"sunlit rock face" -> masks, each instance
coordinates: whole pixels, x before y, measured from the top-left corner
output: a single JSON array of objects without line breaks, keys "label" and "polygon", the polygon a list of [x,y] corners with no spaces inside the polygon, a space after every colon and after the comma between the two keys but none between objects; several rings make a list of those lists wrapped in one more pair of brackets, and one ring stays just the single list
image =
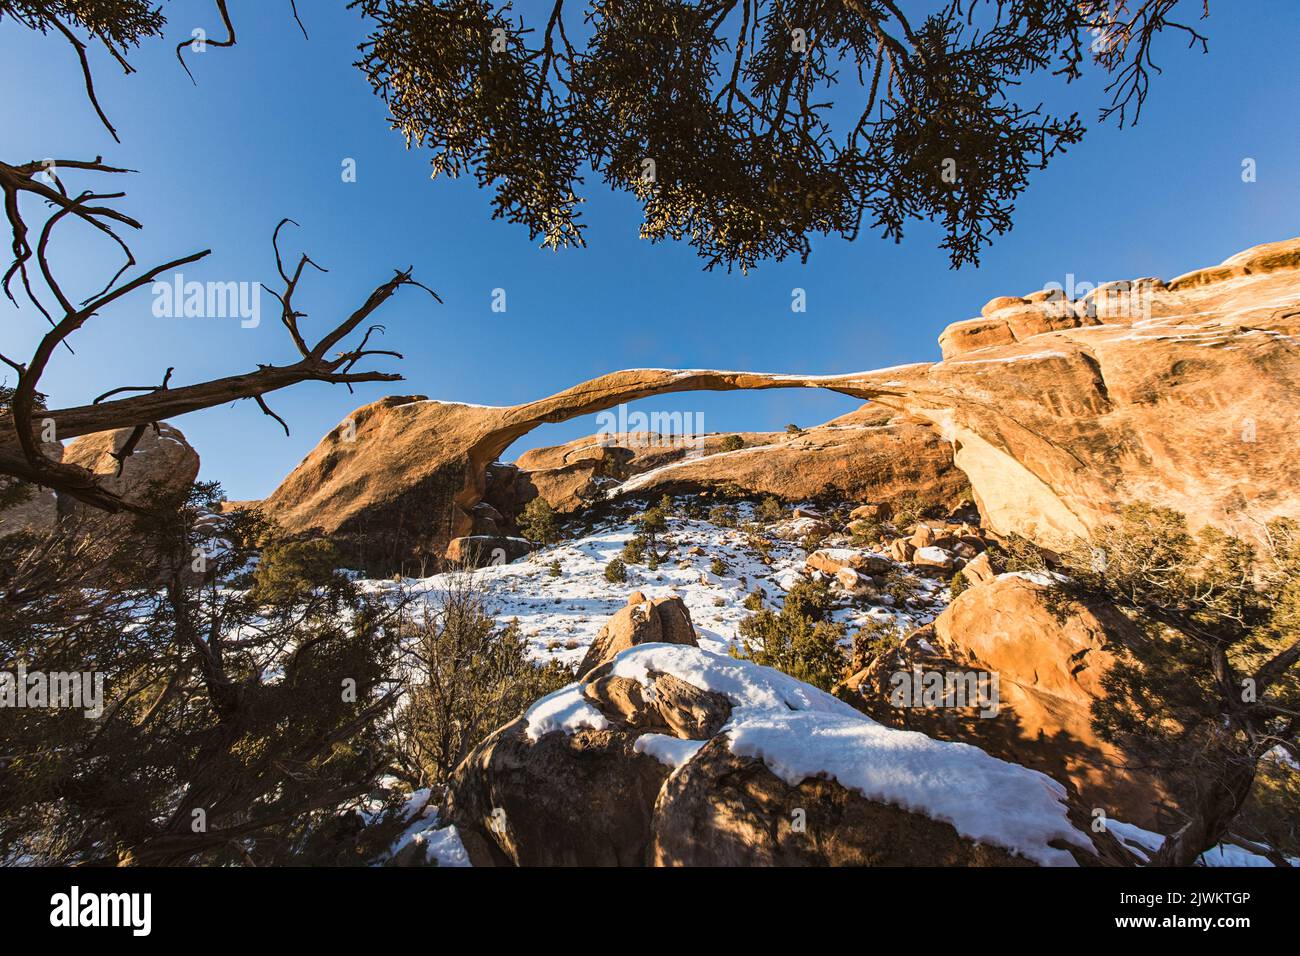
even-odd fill
[{"label": "sunlit rock face", "polygon": [[[899,455],[913,459],[929,441],[943,441],[968,479],[988,526],[1000,533],[1018,533],[1048,547],[1062,548],[1133,500],[1185,512],[1193,526],[1213,524],[1252,538],[1271,516],[1300,516],[1300,466],[1295,455],[1300,385],[1300,239],[1254,247],[1215,266],[1169,280],[1147,279],[1105,284],[1075,302],[1049,291],[995,298],[979,318],[953,324],[940,337],[944,360],[848,375],[815,376],[696,370],[637,369],[610,373],[533,403],[504,407],[469,406],[408,396],[387,398],[357,410],[321,441],[265,503],[271,514],[292,532],[316,528],[354,542],[355,559],[370,567],[440,559],[451,539],[472,533],[474,506],[484,497],[487,467],[517,439],[543,423],[563,421],[654,395],[680,391],[818,387],[869,400],[933,431],[905,442]],[[871,449],[803,448],[792,439],[781,453],[791,468],[812,475],[834,468],[835,456],[869,454]],[[589,475],[566,476],[557,494],[579,496]]]}]

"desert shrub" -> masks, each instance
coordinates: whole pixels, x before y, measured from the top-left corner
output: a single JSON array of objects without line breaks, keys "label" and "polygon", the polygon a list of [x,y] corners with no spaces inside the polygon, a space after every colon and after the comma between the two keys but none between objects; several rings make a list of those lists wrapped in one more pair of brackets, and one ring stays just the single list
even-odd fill
[{"label": "desert shrub", "polygon": [[548,575],[553,578],[562,576],[562,568],[557,558],[548,565]]},{"label": "desert shrub", "polygon": [[918,577],[911,573],[897,568],[886,573],[882,592],[892,597],[896,606],[903,607],[915,594],[919,585]]},{"label": "desert shrub", "polygon": [[1048,565],[1041,549],[1028,540],[1016,534],[1012,534],[1003,539],[1003,544],[991,543],[987,549],[991,566],[997,573],[1018,572],[1027,572],[1040,573],[1048,570]]},{"label": "desert shrub", "polygon": [[621,583],[627,581],[627,571],[624,562],[619,558],[615,558],[606,565],[604,572],[605,579],[609,582],[614,583]]},{"label": "desert shrub", "polygon": [[631,537],[625,544],[622,553],[622,560],[627,564],[635,564],[640,563],[644,560],[645,540],[639,533]]},{"label": "desert shrub", "polygon": [[675,511],[675,504],[673,498],[669,495],[665,493],[661,497],[658,503],[657,508],[666,518],[672,516]]},{"label": "desert shrub", "polygon": [[720,504],[709,510],[708,517],[709,522],[720,527],[735,527],[737,523],[737,515],[734,506],[724,504]]},{"label": "desert shrub", "polygon": [[739,434],[729,434],[722,439],[721,450],[727,452],[739,450],[745,447],[744,439]]},{"label": "desert shrub", "polygon": [[760,611],[764,608],[763,593],[760,588],[756,588],[748,594],[744,600],[743,605],[747,610],[754,611]]},{"label": "desert shrub", "polygon": [[532,702],[572,681],[572,673],[556,664],[539,665],[530,659],[516,619],[500,628],[486,609],[483,592],[472,574],[456,575],[420,614],[409,616],[404,623],[403,643],[409,654],[405,667],[408,683],[406,698],[393,707],[392,722],[396,763],[411,786],[441,787],[472,748],[489,733],[523,713]]},{"label": "desert shrub", "polygon": [[847,528],[852,537],[852,542],[855,547],[865,547],[877,544],[883,536],[883,526],[880,521],[859,519],[850,523]]},{"label": "desert shrub", "polygon": [[902,634],[897,626],[891,622],[872,619],[866,622],[853,636],[852,647],[852,669],[856,671],[864,667],[872,660],[885,654],[896,653],[901,645]]},{"label": "desert shrub", "polygon": [[643,512],[635,519],[641,533],[644,537],[649,548],[653,553],[656,549],[658,535],[667,530],[667,519],[664,511],[657,507],[653,507]]},{"label": "desert shrub", "polygon": [[725,563],[720,557],[714,557],[710,563],[710,572],[716,576],[721,576],[726,573],[727,567]]},{"label": "desert shrub", "polygon": [[789,592],[780,613],[763,608],[740,623],[740,647],[731,647],[733,656],[778,669],[796,678],[828,691],[844,677],[847,661],[841,644],[846,632],[845,626],[824,619],[831,601],[823,588],[803,581]]},{"label": "desert shrub", "polygon": [[769,495],[763,497],[755,509],[756,518],[765,523],[774,523],[781,520],[785,515],[785,511],[780,502],[773,496]]},{"label": "desert shrub", "polygon": [[794,435],[798,434],[802,434],[804,430],[796,424],[790,423],[785,426],[786,433]]},{"label": "desert shrub", "polygon": [[954,574],[950,580],[949,585],[950,598],[954,599],[960,595],[969,586],[963,571],[959,571]]},{"label": "desert shrub", "polygon": [[900,531],[907,529],[926,516],[929,510],[919,496],[913,492],[906,492],[891,500],[891,521]]},{"label": "desert shrub", "polygon": [[661,558],[656,550],[651,549],[648,554],[646,560],[646,566],[648,570],[653,571],[657,570],[661,563]]},{"label": "desert shrub", "polygon": [[[195,485],[183,501],[126,527],[102,516],[79,519],[37,539],[0,541],[0,670],[12,670],[20,658],[31,671],[81,673],[90,665],[103,679],[102,714],[92,725],[80,707],[0,709],[0,755],[23,754],[0,767],[0,860],[56,864],[227,865],[302,862],[311,839],[347,805],[371,794],[389,763],[379,719],[391,700],[401,596],[389,604],[345,588],[299,586],[327,566],[320,550],[287,548],[255,509],[219,514],[220,488],[209,483]],[[260,600],[228,585],[256,552],[260,542],[273,557]],[[202,574],[192,570],[195,548],[205,555]]]},{"label": "desert shrub", "polygon": [[[1169,509],[1134,503],[1061,558],[1066,575],[1055,590],[1075,600],[1105,599],[1128,612],[1141,632],[1103,678],[1106,693],[1093,704],[1093,725],[1104,739],[1119,743],[1172,784],[1179,804],[1172,832],[1152,861],[1160,865],[1190,865],[1207,849],[1249,825],[1255,828],[1245,838],[1285,838],[1292,827],[1269,813],[1289,812],[1300,780],[1294,759],[1300,751],[1300,653],[1300,523],[1279,519],[1265,525],[1262,550],[1211,526],[1192,533],[1184,516]],[[1292,760],[1270,763],[1279,748]]]},{"label": "desert shrub", "polygon": [[799,546],[804,550],[810,553],[819,549],[824,541],[829,536],[827,531],[823,530],[815,530],[807,533],[800,539]]},{"label": "desert shrub", "polygon": [[528,501],[518,519],[519,532],[529,540],[543,544],[552,544],[559,540],[559,529],[556,513],[550,504],[540,496]]},{"label": "desert shrub", "polygon": [[772,543],[756,526],[752,526],[746,530],[746,543],[756,554],[760,560],[766,563],[771,558]]},{"label": "desert shrub", "polygon": [[250,597],[257,603],[263,605],[278,605],[291,607],[300,603],[315,590],[346,587],[346,579],[339,572],[339,551],[332,542],[324,539],[315,539],[272,544],[264,548],[254,573]]}]

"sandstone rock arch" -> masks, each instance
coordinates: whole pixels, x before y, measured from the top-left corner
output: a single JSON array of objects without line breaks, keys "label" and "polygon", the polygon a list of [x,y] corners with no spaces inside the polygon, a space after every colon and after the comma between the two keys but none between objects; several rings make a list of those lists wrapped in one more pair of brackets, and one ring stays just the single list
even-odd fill
[{"label": "sandstone rock arch", "polygon": [[1216,266],[1173,279],[1107,283],[1075,303],[1040,292],[995,298],[977,319],[952,324],[940,337],[944,360],[846,375],[809,376],[710,370],[631,369],[604,375],[534,402],[502,407],[431,401],[421,396],[396,396],[362,407],[330,432],[264,503],[270,513],[291,532],[315,530],[364,543],[363,566],[395,568],[408,558],[438,558],[449,540],[470,530],[470,511],[483,495],[485,468],[516,440],[540,424],[558,422],[655,395],[696,390],[823,388],[880,404],[930,424],[953,446],[956,465],[967,474],[986,521],[996,531],[1020,533],[1048,547],[1062,547],[1133,499],[1166,505],[1186,513],[1194,526],[1213,524],[1255,538],[1271,516],[1300,517],[1300,402],[1300,238],[1247,249]]}]

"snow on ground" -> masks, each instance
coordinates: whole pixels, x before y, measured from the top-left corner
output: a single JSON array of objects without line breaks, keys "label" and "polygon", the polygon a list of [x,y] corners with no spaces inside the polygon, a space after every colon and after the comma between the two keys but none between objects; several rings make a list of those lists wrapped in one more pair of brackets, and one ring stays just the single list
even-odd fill
[{"label": "snow on ground", "polygon": [[381,863],[394,857],[413,843],[424,847],[424,862],[430,864],[435,863],[439,866],[470,867],[468,854],[463,845],[455,825],[439,828],[437,807],[430,804],[431,791],[425,787],[410,794],[401,812],[408,825],[376,863]]},{"label": "snow on ground", "polygon": [[[1201,856],[1196,865],[1211,867],[1270,867],[1274,865],[1267,857],[1234,844],[1221,843]],[[1106,825],[1108,830],[1146,862],[1162,843],[1165,837],[1135,825],[1109,819]],[[1300,866],[1300,858],[1290,858],[1293,866]]]},{"label": "snow on ground", "polygon": [[[513,563],[484,568],[475,572],[486,596],[489,611],[502,627],[516,617],[534,659],[576,665],[607,620],[638,590],[650,598],[680,596],[688,608],[701,647],[724,653],[738,636],[740,621],[753,613],[742,606],[748,593],[759,587],[766,593],[765,606],[779,608],[784,594],[798,579],[808,553],[797,544],[774,537],[782,525],[764,526],[761,534],[769,542],[771,563],[766,565],[741,528],[727,528],[705,520],[669,517],[667,534],[659,536],[661,554],[671,541],[672,551],[654,572],[643,564],[627,565],[627,582],[609,582],[604,569],[638,530],[630,515],[609,519],[586,534],[537,551]],[[834,619],[847,625],[850,634],[870,620],[894,621],[905,632],[933,619],[946,605],[948,589],[943,582],[917,577],[914,589],[932,603],[927,607],[893,608],[887,598],[875,607],[865,602],[836,609]],[[436,601],[439,590],[447,584],[446,574],[404,583],[427,601]],[[741,524],[751,519],[753,509],[744,502],[736,508]],[[722,561],[726,569],[718,575],[710,569],[714,557]],[[392,582],[372,581],[365,584],[378,590],[395,586]],[[558,561],[561,575],[551,577],[549,566]],[[686,553],[697,546],[700,554]]]}]

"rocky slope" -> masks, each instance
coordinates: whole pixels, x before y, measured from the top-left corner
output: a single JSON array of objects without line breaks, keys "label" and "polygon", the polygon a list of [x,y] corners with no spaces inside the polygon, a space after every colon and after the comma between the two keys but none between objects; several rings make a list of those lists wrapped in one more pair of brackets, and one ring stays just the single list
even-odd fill
[{"label": "rocky slope", "polygon": [[992,300],[981,317],[950,326],[941,337],[945,360],[851,375],[797,376],[715,371],[628,370],[603,376],[539,401],[511,407],[483,407],[396,396],[361,408],[327,436],[265,503],[291,531],[318,530],[359,542],[356,552],[369,565],[441,555],[451,540],[473,530],[473,509],[486,493],[488,467],[511,443],[542,423],[561,421],[653,395],[676,391],[818,387],[860,397],[929,424],[953,450],[956,465],[967,475],[987,521],[998,533],[1019,533],[1047,547],[1062,547],[1132,500],[1146,501],[1184,511],[1195,525],[1211,523],[1254,537],[1261,521],[1280,515],[1300,516],[1300,476],[1291,438],[1300,422],[1292,397],[1300,386],[1300,239],[1248,249],[1216,266],[1172,279],[1111,283],[1072,303],[1043,292]]}]

